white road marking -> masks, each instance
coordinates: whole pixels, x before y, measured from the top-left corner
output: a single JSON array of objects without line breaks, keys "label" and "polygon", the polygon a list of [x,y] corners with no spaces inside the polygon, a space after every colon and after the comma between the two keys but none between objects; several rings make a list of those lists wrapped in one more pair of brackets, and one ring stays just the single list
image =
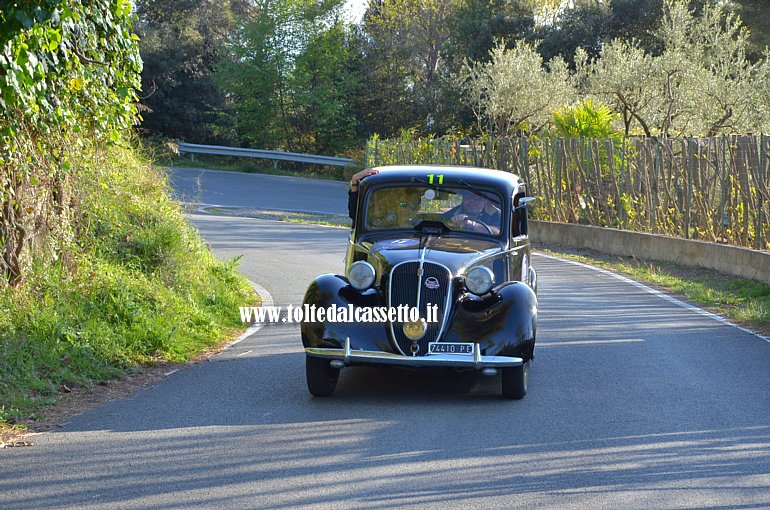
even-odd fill
[{"label": "white road marking", "polygon": [[[274,306],[274,301],[269,291],[262,286],[254,282],[249,280],[252,286],[262,300],[262,306]],[[247,330],[234,341],[224,347],[225,350],[234,346],[258,331],[266,324],[264,323],[257,323],[247,328]]]}]

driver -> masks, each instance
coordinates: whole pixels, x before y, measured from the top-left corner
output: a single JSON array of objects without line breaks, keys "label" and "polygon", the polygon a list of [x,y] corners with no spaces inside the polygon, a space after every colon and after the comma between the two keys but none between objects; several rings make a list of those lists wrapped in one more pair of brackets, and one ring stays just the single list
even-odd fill
[{"label": "driver", "polygon": [[459,194],[462,198],[461,204],[447,212],[445,215],[450,222],[458,226],[463,230],[468,231],[496,235],[500,234],[501,216],[500,209],[490,201],[479,195],[469,190],[460,190]]}]

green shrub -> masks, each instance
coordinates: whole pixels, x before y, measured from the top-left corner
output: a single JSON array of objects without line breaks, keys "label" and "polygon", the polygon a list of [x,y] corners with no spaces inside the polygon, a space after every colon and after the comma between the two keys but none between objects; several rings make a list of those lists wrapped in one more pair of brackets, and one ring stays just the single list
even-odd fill
[{"label": "green shrub", "polygon": [[590,98],[570,106],[555,110],[552,116],[552,121],[556,135],[568,138],[589,138],[606,139],[615,136],[616,132],[612,126],[616,116],[607,105],[596,102]]}]

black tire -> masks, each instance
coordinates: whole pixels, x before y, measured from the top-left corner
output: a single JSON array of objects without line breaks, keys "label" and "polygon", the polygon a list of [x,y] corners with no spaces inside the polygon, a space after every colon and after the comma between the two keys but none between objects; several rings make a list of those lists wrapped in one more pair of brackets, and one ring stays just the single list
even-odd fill
[{"label": "black tire", "polygon": [[528,384],[529,360],[520,366],[516,367],[508,367],[502,368],[502,393],[505,398],[517,400],[522,398],[527,394]]},{"label": "black tire", "polygon": [[308,390],[313,396],[320,397],[330,396],[335,390],[339,376],[340,370],[330,367],[330,360],[316,357],[306,356],[306,375]]}]

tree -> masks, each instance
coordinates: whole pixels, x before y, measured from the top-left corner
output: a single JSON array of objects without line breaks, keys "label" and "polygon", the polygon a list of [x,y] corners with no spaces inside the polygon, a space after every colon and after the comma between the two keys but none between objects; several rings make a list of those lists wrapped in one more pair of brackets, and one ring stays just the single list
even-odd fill
[{"label": "tree", "polygon": [[298,136],[304,139],[303,147],[321,154],[342,152],[356,143],[356,121],[347,98],[358,90],[359,84],[358,78],[353,71],[355,56],[349,44],[349,35],[345,26],[340,21],[311,37],[305,50],[297,56],[291,79],[292,101],[292,117],[290,121]]},{"label": "tree", "polygon": [[583,84],[581,90],[584,94],[596,96],[609,104],[620,114],[626,134],[641,132],[648,136],[713,135],[722,132],[752,131],[760,128],[762,115],[757,112],[757,105],[762,103],[760,68],[747,60],[748,36],[739,19],[719,5],[706,3],[698,12],[683,1],[667,0],[659,28],[654,32],[660,52],[656,54],[646,51],[635,41],[615,40],[603,46],[599,58],[592,61],[584,54],[578,73]]},{"label": "tree", "polygon": [[717,4],[707,4],[698,18],[682,0],[666,0],[664,21],[657,33],[665,49],[662,55],[655,59],[655,75],[662,100],[651,116],[652,123],[657,125],[660,134],[665,135],[673,134],[684,135],[696,133],[711,136],[723,130],[738,131],[747,127],[749,105],[756,98],[750,85],[753,69],[745,57],[748,44],[748,33],[737,17],[724,11],[723,7]]},{"label": "tree", "polygon": [[501,136],[508,136],[521,129],[534,133],[538,132],[549,122],[551,114],[557,106],[571,103],[574,96],[566,63],[560,58],[554,58],[545,66],[541,57],[531,44],[520,43],[510,50],[501,43],[492,50],[490,63],[478,63],[467,67],[462,77],[467,98],[477,117],[480,129]]},{"label": "tree", "polygon": [[[546,3],[535,10],[545,13],[545,22],[540,23],[534,35],[534,40],[540,41],[540,51],[546,61],[556,55],[560,55],[572,65],[574,56],[578,48],[582,48],[593,58],[598,58],[602,45],[617,39],[632,42],[646,52],[653,54],[660,54],[662,50],[659,38],[654,33],[659,29],[664,13],[664,0],[577,0],[570,2],[556,2],[559,6],[548,5],[548,0],[540,0]],[[688,5],[698,16],[708,0],[689,0]]]},{"label": "tree", "polygon": [[599,57],[590,65],[586,65],[588,58],[587,53],[578,51],[578,74],[584,81],[580,90],[587,95],[594,95],[611,106],[618,113],[623,124],[623,129],[627,137],[631,132],[633,126],[638,126],[648,136],[652,135],[648,117],[648,113],[660,92],[650,85],[653,81],[653,57],[633,42],[616,40],[603,46]]},{"label": "tree", "polygon": [[764,57],[756,66],[756,71],[753,80],[753,87],[755,91],[756,100],[751,103],[751,109],[749,113],[751,119],[750,124],[752,131],[762,133],[770,133],[770,53],[766,52]]},{"label": "tree", "polygon": [[659,26],[663,16],[663,10],[664,0],[612,0],[609,6],[609,19],[606,26],[607,30],[604,40],[605,43],[618,39],[630,42],[650,54],[660,54],[662,49],[659,41],[654,32]]},{"label": "tree", "polygon": [[737,17],[720,4],[706,3],[694,9],[686,0],[666,0],[660,24],[653,34],[655,51],[645,49],[639,41],[616,39],[601,45],[597,57],[583,47],[574,51],[575,72],[570,75],[563,60],[557,57],[544,67],[540,56],[533,54],[530,45],[520,43],[511,52],[500,45],[491,52],[491,62],[473,64],[464,73],[464,88],[482,129],[502,135],[521,128],[537,131],[544,125],[555,108],[572,104],[573,94],[596,98],[610,106],[618,116],[625,134],[643,133],[648,136],[711,136],[722,133],[768,130],[768,57],[755,64],[747,59],[748,33]]},{"label": "tree", "polygon": [[732,0],[731,3],[736,13],[741,19],[750,31],[750,42],[752,46],[750,50],[750,56],[753,61],[761,60],[763,51],[770,46],[770,11],[766,0]]},{"label": "tree", "polygon": [[540,26],[535,36],[539,43],[539,49],[544,59],[548,60],[556,56],[560,56],[571,63],[578,47],[582,48],[595,58],[599,54],[603,41],[607,39],[608,29],[608,22],[610,18],[610,8],[608,2],[583,2],[565,10],[556,17],[555,23]]},{"label": "tree", "polygon": [[288,132],[285,113],[286,109],[284,79],[289,70],[288,57],[274,47],[273,41],[277,36],[277,23],[266,9],[258,9],[252,19],[244,22],[233,30],[224,44],[223,58],[218,64],[214,78],[226,97],[225,109],[230,113],[223,119],[221,128],[229,132],[227,138],[232,139],[235,144],[249,147],[268,148],[291,147],[292,139]]},{"label": "tree", "polygon": [[141,0],[137,6],[141,54],[145,65],[142,75],[144,114],[141,128],[145,133],[198,142],[226,142],[227,140],[216,134],[217,112],[222,106],[225,97],[212,79],[219,57],[219,44],[234,26],[237,18],[250,16],[250,4],[245,0]]},{"label": "tree", "polygon": [[396,135],[403,129],[416,128],[422,124],[414,96],[410,92],[409,83],[411,83],[410,70],[407,66],[405,58],[401,58],[399,49],[390,39],[376,38],[369,35],[366,17],[363,25],[355,28],[350,36],[351,52],[357,56],[353,64],[353,72],[360,81],[361,87],[348,98],[357,120],[357,135],[365,139],[376,133],[388,137]]},{"label": "tree", "polygon": [[350,58],[347,31],[339,16],[342,0],[315,1],[311,0],[261,0],[256,6],[250,19],[244,21],[229,34],[223,47],[224,57],[219,65],[216,80],[226,95],[226,128],[239,145],[263,148],[283,148],[289,150],[338,150],[352,143],[355,121],[344,98],[355,89],[356,81],[350,73]]},{"label": "tree", "polygon": [[[400,124],[407,127],[419,126],[427,131],[441,131],[444,126],[436,114],[439,108],[443,79],[446,75],[446,45],[450,37],[450,21],[461,0],[372,0],[364,20],[364,48],[367,64],[386,70],[387,75],[377,71],[369,74],[378,90],[380,84],[391,89],[387,95],[396,104],[384,104],[382,109],[398,112],[407,123]],[[394,127],[384,125],[390,132]]]},{"label": "tree", "polygon": [[505,40],[512,47],[517,41],[531,36],[535,21],[534,14],[535,10],[529,0],[462,0],[452,14],[449,21],[451,29],[446,52],[449,61],[458,68],[468,60],[476,62],[489,61],[490,52],[498,40]]}]

